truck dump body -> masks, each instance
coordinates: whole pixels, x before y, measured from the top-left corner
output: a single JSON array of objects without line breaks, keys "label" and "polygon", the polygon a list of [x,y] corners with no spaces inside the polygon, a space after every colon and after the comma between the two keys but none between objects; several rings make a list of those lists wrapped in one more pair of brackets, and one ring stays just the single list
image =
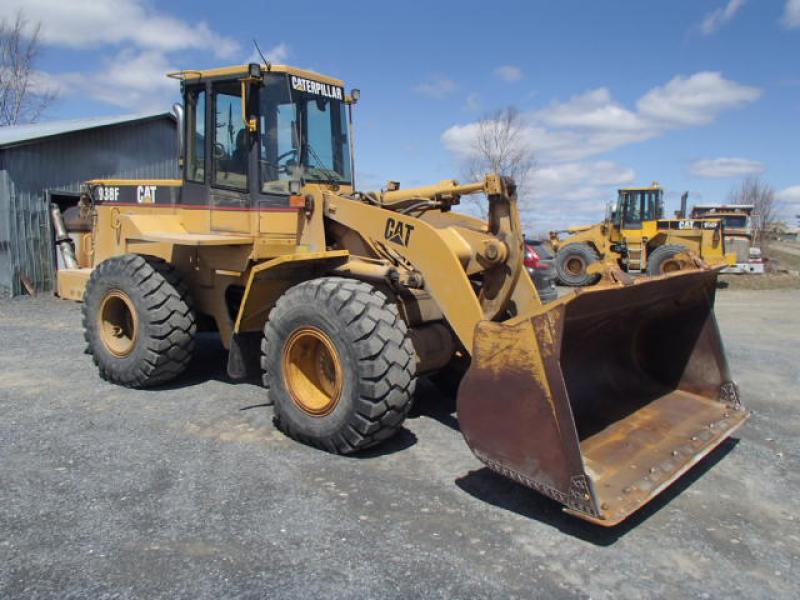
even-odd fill
[{"label": "truck dump body", "polygon": [[605,526],[615,525],[645,504],[737,429],[750,416],[741,408],[728,369],[713,311],[716,270],[680,273],[627,286],[586,290],[571,297],[552,309],[504,323],[481,322],[477,330],[472,364],[460,387],[458,403],[459,419],[466,440],[477,456],[491,468],[565,504],[570,512]]}]

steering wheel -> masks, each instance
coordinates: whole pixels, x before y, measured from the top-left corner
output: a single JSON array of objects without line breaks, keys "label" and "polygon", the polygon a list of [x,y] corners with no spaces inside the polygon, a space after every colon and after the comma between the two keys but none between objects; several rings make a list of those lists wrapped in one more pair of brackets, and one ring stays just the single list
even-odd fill
[{"label": "steering wheel", "polygon": [[[298,149],[293,148],[279,155],[274,162],[261,159],[261,163],[268,165],[276,169],[277,173],[281,173],[291,175],[290,168],[296,165],[296,159],[298,155]],[[284,164],[280,164],[282,160],[292,157],[292,160],[287,160]]]},{"label": "steering wheel", "polygon": [[279,164],[281,160],[288,157],[294,155],[295,157],[298,153],[298,150],[295,148],[293,148],[286,152],[285,152],[277,157],[275,163],[276,165]]},{"label": "steering wheel", "polygon": [[213,150],[214,158],[218,160],[223,158],[227,155],[224,146],[220,143],[214,143]]}]

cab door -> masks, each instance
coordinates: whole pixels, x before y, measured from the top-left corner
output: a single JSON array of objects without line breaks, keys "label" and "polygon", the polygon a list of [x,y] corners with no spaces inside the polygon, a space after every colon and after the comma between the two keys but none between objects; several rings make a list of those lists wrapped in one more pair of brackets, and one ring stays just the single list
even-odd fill
[{"label": "cab door", "polygon": [[205,84],[186,86],[184,97],[186,113],[184,138],[185,142],[183,171],[185,176],[178,206],[188,209],[183,212],[184,225],[190,232],[203,233],[210,231],[210,213],[207,209],[209,205],[209,179],[210,161],[208,153],[209,136],[207,134],[210,120],[208,106],[208,90]]},{"label": "cab door", "polygon": [[210,227],[212,231],[247,233],[253,233],[253,224],[248,176],[252,138],[245,123],[241,94],[241,86],[239,81],[225,81],[211,84],[211,113],[209,149],[211,167],[209,197],[211,213]]},{"label": "cab door", "polygon": [[636,191],[627,191],[623,193],[622,210],[622,221],[621,230],[622,238],[627,242],[639,242],[642,237],[643,218],[644,208],[644,195]]}]

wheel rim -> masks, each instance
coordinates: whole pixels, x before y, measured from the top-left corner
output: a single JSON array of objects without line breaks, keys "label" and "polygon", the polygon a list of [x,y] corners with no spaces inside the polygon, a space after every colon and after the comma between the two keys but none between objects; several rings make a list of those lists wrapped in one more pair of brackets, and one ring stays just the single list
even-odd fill
[{"label": "wheel rim", "polygon": [[672,258],[674,259],[669,259],[662,264],[661,271],[664,274],[679,271],[682,269],[682,263],[676,259]]},{"label": "wheel rim", "polygon": [[584,270],[584,261],[578,257],[574,256],[567,259],[565,267],[569,274],[577,276],[582,274]]},{"label": "wheel rim", "polygon": [[128,295],[118,290],[111,290],[103,299],[98,316],[98,330],[102,341],[107,350],[113,355],[120,358],[128,356],[133,350],[137,342],[139,326],[135,307]]},{"label": "wheel rim", "polygon": [[309,415],[321,417],[330,414],[335,408],[340,400],[343,384],[343,377],[340,357],[331,339],[321,330],[309,326],[296,330],[290,337],[284,347],[283,358],[283,373],[285,383],[295,405]]}]

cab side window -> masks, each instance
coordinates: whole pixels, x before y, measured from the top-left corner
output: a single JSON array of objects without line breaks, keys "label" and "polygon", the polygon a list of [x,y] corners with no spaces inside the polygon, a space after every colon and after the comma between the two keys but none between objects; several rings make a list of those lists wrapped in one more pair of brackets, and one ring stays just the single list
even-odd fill
[{"label": "cab side window", "polygon": [[206,134],[205,130],[206,104],[206,93],[204,89],[199,89],[188,92],[187,97],[187,146],[186,177],[188,181],[205,183],[205,144]]},{"label": "cab side window", "polygon": [[215,89],[214,131],[213,148],[213,183],[220,186],[243,190],[247,190],[248,138],[243,116],[242,109],[241,91],[237,84],[225,84]]}]

